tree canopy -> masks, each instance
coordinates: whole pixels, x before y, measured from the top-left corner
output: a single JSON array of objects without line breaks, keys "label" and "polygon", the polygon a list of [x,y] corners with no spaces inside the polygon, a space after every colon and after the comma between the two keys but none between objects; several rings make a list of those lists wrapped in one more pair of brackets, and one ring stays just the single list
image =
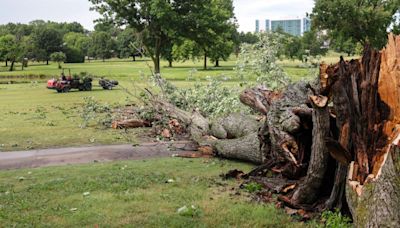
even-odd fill
[{"label": "tree canopy", "polygon": [[[226,25],[232,26],[233,14],[232,0],[214,0],[194,1],[174,0],[176,1],[154,0],[88,0],[94,4],[93,9],[103,15],[103,21],[111,21],[118,25],[128,25],[135,30],[138,39],[144,47],[147,54],[152,58],[154,65],[155,73],[160,73],[160,58],[164,55],[165,59],[173,60],[170,58],[172,50],[171,42],[177,38],[187,39],[195,41],[197,45],[201,46],[204,52],[209,53],[208,47],[213,46],[213,42],[220,43],[216,38],[221,34],[231,28]],[[224,56],[218,54],[222,59]]]},{"label": "tree canopy", "polygon": [[343,37],[344,40],[351,39],[359,42],[364,45],[364,44],[368,43],[378,48],[382,47],[386,42],[388,29],[395,21],[394,14],[399,10],[400,0],[374,0],[370,1],[350,0],[316,0],[311,16],[312,20],[313,26],[321,30],[325,29],[334,32]]}]

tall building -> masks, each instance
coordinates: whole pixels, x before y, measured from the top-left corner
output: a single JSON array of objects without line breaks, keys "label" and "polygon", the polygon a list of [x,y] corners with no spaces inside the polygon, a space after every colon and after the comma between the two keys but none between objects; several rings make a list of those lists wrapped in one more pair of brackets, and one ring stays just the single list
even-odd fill
[{"label": "tall building", "polygon": [[301,19],[290,19],[286,20],[272,20],[271,23],[271,30],[273,31],[277,31],[278,29],[282,29],[284,32],[295,36],[299,36],[302,34],[301,29]]},{"label": "tall building", "polygon": [[260,32],[260,22],[261,21],[257,20],[255,22],[256,29],[255,27],[255,32],[258,32],[256,33]]},{"label": "tall building", "polygon": [[268,20],[265,20],[265,31],[270,31],[271,30],[270,25],[270,20],[266,19]]},{"label": "tall building", "polygon": [[[297,18],[293,19],[272,20],[266,19],[265,22],[265,31],[276,31],[280,28],[283,32],[296,36],[300,36],[304,34],[304,32],[310,31],[311,27],[311,20],[308,18]],[[260,21],[256,19],[256,32],[260,32]]]}]

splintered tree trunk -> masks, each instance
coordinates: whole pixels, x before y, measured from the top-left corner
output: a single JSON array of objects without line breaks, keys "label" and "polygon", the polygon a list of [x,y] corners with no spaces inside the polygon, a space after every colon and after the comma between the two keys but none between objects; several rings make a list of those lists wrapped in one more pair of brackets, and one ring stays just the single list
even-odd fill
[{"label": "splintered tree trunk", "polygon": [[[349,173],[349,180],[346,191],[347,199],[355,221],[359,226],[370,227],[394,227],[400,224],[400,165],[399,161],[400,119],[400,64],[398,61],[400,57],[400,36],[395,37],[390,35],[387,47],[381,52],[379,65],[374,69],[365,70],[365,79],[371,78],[371,89],[369,93],[368,99],[372,102],[378,103],[379,105],[368,103],[368,108],[372,107],[376,108],[364,110],[368,113],[369,120],[366,129],[371,134],[366,134],[369,140],[373,140],[368,146],[373,147],[373,151],[367,149],[367,156],[370,170],[367,178],[358,183],[361,175],[354,171],[354,166],[363,166],[356,161],[353,166],[353,173]],[[369,57],[363,57],[363,62],[367,61]]]},{"label": "splintered tree trunk", "polygon": [[[368,183],[364,183],[364,185],[353,185],[351,180],[353,177],[349,173],[349,182],[346,187],[346,195],[348,204],[352,214],[354,222],[357,227],[398,227],[400,223],[400,202],[399,198],[400,192],[400,160],[399,162],[400,155],[399,138],[397,138],[395,142],[391,145],[390,149],[386,155],[382,168],[377,178]],[[353,162],[350,169],[352,170],[354,166]],[[398,158],[394,159],[393,160],[394,156]]]},{"label": "splintered tree trunk", "polygon": [[400,107],[400,61],[400,38],[390,35],[387,47],[379,52],[366,47],[362,59],[348,62],[342,61],[336,65],[325,67],[326,73],[320,75],[326,80],[321,80],[321,86],[326,94],[332,94],[338,129],[340,134],[339,139],[340,149],[335,151],[329,151],[338,160],[345,164],[351,160],[339,158],[348,152],[352,161],[350,165],[346,182],[346,198],[356,226],[361,227],[396,227],[400,222],[400,186],[399,175]]}]

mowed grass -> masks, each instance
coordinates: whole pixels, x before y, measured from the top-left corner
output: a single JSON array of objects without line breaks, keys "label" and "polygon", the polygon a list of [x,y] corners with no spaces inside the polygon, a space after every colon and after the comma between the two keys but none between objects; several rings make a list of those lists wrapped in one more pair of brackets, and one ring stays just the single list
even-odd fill
[{"label": "mowed grass", "polygon": [[[287,215],[282,210],[278,210],[271,204],[259,204],[250,200],[245,190],[238,189],[240,182],[232,180],[228,181],[222,180],[218,175],[232,169],[237,168],[248,172],[253,166],[242,163],[213,159],[207,160],[197,159],[166,158],[161,159],[142,161],[129,161],[110,163],[96,163],[83,165],[4,171],[0,172],[0,227],[162,227],[301,227],[318,225],[315,221],[308,224],[298,222]],[[197,208],[195,212],[184,215],[179,214],[177,210],[184,206],[191,207],[192,205]],[[170,183],[165,183],[170,179],[174,181]]]},{"label": "mowed grass", "polygon": [[[88,72],[99,77],[101,76],[121,80],[139,80],[144,76],[151,74],[153,64],[150,59],[145,59],[134,62],[130,60],[112,59],[104,62],[100,61],[96,61],[74,64],[63,64],[63,67],[71,70],[71,74],[83,72]],[[175,62],[172,68],[168,67],[166,61],[161,61],[161,73],[164,78],[177,81],[188,80],[204,80],[209,76],[229,81],[234,81],[237,79],[236,62],[236,58],[232,56],[229,60],[220,62],[220,67],[215,67],[210,62],[206,71],[202,68],[202,62],[195,62],[191,61],[181,62]],[[30,63],[29,67],[22,71],[19,65],[16,66],[15,71],[10,72],[3,62],[0,67],[0,81],[6,81],[13,80],[17,81],[22,78],[26,77],[25,81],[30,79],[35,80],[34,76],[43,75],[44,78],[59,77],[61,71],[57,67],[57,63],[50,62],[50,65],[36,63]],[[281,64],[283,68],[294,81],[309,77],[310,70],[302,67],[300,61],[282,61]],[[64,72],[68,74],[68,69]],[[34,77],[29,78],[30,75]]]},{"label": "mowed grass", "polygon": [[[104,76],[109,78],[113,78],[121,80],[140,79],[141,76],[151,74],[152,67],[153,65],[151,60],[145,59],[134,62],[130,60],[112,59],[104,62],[100,61],[96,61],[74,64],[63,64],[62,66],[71,70],[71,73],[88,72],[97,76]],[[192,76],[195,79],[204,79],[208,76],[227,78],[231,78],[235,76],[236,72],[234,69],[236,60],[234,59],[225,62],[221,62],[221,67],[213,67],[211,62],[207,70],[203,70],[201,62],[195,62],[191,61],[174,63],[174,67],[169,68],[166,61],[162,61],[161,66],[162,76],[167,79],[172,80],[186,80],[188,76]],[[15,71],[11,72],[10,73],[3,63],[0,69],[0,78],[6,76],[42,75],[45,75],[49,77],[55,76],[59,76],[61,71],[57,67],[57,63],[53,63],[51,62],[49,66],[42,63],[30,63],[29,67],[22,71],[18,64]],[[68,74],[69,70],[66,70],[66,74]]]},{"label": "mowed grass", "polygon": [[105,129],[92,125],[86,128],[79,128],[83,121],[80,115],[84,101],[84,97],[94,97],[95,100],[112,105],[120,105],[128,102],[126,93],[122,89],[108,90],[104,90],[99,87],[94,87],[94,90],[89,92],[81,92],[59,93],[53,90],[47,90],[44,83],[38,84],[24,84],[0,85],[0,151],[21,150],[55,147],[60,147],[82,145],[125,143],[129,141],[136,141],[135,134],[131,134],[128,139],[121,131],[112,129]]},{"label": "mowed grass", "polygon": [[[125,143],[137,141],[136,132],[140,135],[140,131],[133,131],[133,134],[126,134],[121,131],[110,129],[104,129],[93,126],[84,129],[78,128],[82,121],[79,115],[85,97],[91,97],[100,102],[117,106],[136,102],[122,88],[132,89],[144,86],[144,78],[151,73],[151,61],[145,59],[137,61],[112,59],[104,62],[100,61],[94,61],[81,64],[64,64],[64,68],[70,68],[72,73],[87,72],[99,76],[105,76],[111,79],[118,79],[122,86],[111,91],[107,91],[95,86],[92,92],[72,92],[64,94],[58,94],[54,91],[45,89],[45,80],[36,82],[36,78],[30,79],[34,83],[18,84],[0,84],[0,151],[21,150],[95,144],[106,144]],[[237,86],[235,66],[236,60],[233,56],[229,61],[221,62],[221,67],[212,67],[211,62],[208,70],[202,70],[202,63],[189,61],[182,63],[175,63],[173,68],[167,67],[167,62],[162,61],[162,76],[177,85],[187,87],[192,85],[195,80],[204,81],[207,76],[223,79],[226,86]],[[46,77],[59,77],[60,71],[55,63],[48,65],[33,63],[23,71],[19,70],[18,64],[15,72],[8,72],[5,67],[0,67],[0,81],[8,81],[15,77],[23,75],[46,75]],[[293,80],[310,79],[310,75],[316,72],[316,69],[301,68],[301,61],[284,60],[279,63]],[[339,58],[340,54],[332,53],[322,60],[329,62]],[[12,78],[3,78],[8,75]]]},{"label": "mowed grass", "polygon": [[[97,81],[94,81],[94,86],[92,91],[81,91],[73,90],[67,93],[58,93],[54,90],[47,89],[45,83],[17,84],[0,84],[0,151],[11,151],[50,148],[75,146],[111,144],[138,143],[143,137],[143,129],[119,130],[108,128],[99,124],[94,121],[90,121],[88,127],[80,128],[84,120],[81,116],[86,97],[91,97],[96,101],[102,104],[107,104],[111,107],[119,107],[129,104],[140,104],[136,97],[142,92],[142,88],[151,86],[151,84],[134,81],[120,81],[120,85],[112,90],[104,90],[100,87],[96,85]],[[187,87],[192,85],[192,82],[180,81],[175,81],[174,84],[180,87]],[[226,82],[225,86],[234,86],[238,83],[230,82]],[[127,90],[137,96],[132,96],[126,92]]]}]

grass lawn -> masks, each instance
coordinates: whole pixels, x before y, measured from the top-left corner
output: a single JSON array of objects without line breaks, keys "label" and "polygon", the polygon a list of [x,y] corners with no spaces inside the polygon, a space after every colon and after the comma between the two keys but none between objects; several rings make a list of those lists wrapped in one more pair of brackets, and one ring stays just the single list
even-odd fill
[{"label": "grass lawn", "polygon": [[[166,158],[162,159],[142,161],[128,161],[113,163],[96,163],[85,165],[30,169],[0,172],[0,227],[98,227],[119,227],[123,226],[136,227],[302,227],[319,225],[314,221],[308,224],[297,222],[270,204],[258,204],[250,201],[245,190],[239,190],[240,196],[230,189],[239,187],[239,182],[222,180],[218,175],[231,169],[236,168],[249,171],[252,166],[246,164],[228,161],[195,159]],[[197,209],[182,215],[176,211],[185,205],[190,208],[193,204]],[[171,183],[165,183],[170,179],[175,181]]]},{"label": "grass lawn", "polygon": [[[87,92],[73,92],[60,94],[53,90],[46,89],[44,84],[14,84],[12,85],[0,85],[0,151],[19,150],[23,150],[37,148],[62,147],[75,145],[98,144],[110,144],[127,142],[126,134],[121,135],[121,131],[110,129],[101,129],[93,127],[89,127],[82,129],[79,127],[82,122],[79,111],[82,107],[83,97],[92,96],[97,100],[111,104],[116,103],[120,104],[126,102],[126,94],[122,89],[110,90],[104,90],[99,87],[95,87],[93,91]],[[136,140],[133,134],[131,140]]]},{"label": "grass lawn", "polygon": [[[38,148],[58,147],[89,144],[106,144],[123,143],[137,140],[134,134],[128,135],[112,129],[100,129],[92,127],[84,129],[78,128],[82,121],[78,112],[81,108],[84,97],[93,96],[97,101],[118,105],[125,104],[131,100],[122,88],[110,91],[106,91],[96,86],[92,92],[72,92],[65,94],[58,94],[54,91],[45,89],[44,79],[36,83],[16,84],[9,85],[5,84],[0,85],[0,151],[19,150]],[[79,64],[64,64],[64,67],[71,69],[72,73],[77,73],[85,71],[99,76],[103,75],[109,78],[118,79],[123,87],[133,89],[132,80],[136,86],[141,87],[143,81],[142,77],[150,73],[149,65],[151,62],[141,61],[133,62],[129,60],[121,60],[113,59],[105,62],[95,61]],[[191,80],[202,80],[209,76],[227,79],[225,85],[232,86],[237,86],[238,82],[233,79],[237,73],[234,69],[236,60],[232,58],[228,61],[222,62],[219,68],[211,67],[207,70],[202,70],[202,62],[195,62],[175,63],[174,68],[167,68],[167,62],[162,62],[162,72],[163,76],[179,86],[190,86],[192,82],[187,80],[190,75]],[[57,68],[57,64],[53,63],[49,66],[35,63],[23,71],[8,72],[5,67],[0,67],[0,81],[10,81],[4,76],[16,77],[20,75],[48,75],[44,77],[58,76],[60,72]],[[301,61],[284,60],[280,62],[286,71],[295,81],[304,78],[311,74],[312,70],[300,67]],[[339,54],[331,53],[322,60],[329,62],[334,62],[339,58]],[[27,78],[29,82],[35,80]]]},{"label": "grass lawn", "polygon": [[[63,67],[70,69],[71,73],[88,72],[97,76],[104,76],[110,78],[121,80],[126,80],[130,79],[139,80],[144,75],[149,75],[152,63],[149,59],[133,62],[130,60],[112,59],[104,62],[100,61],[95,61],[76,64],[63,64]],[[189,76],[193,80],[198,79],[203,80],[208,76],[216,77],[233,81],[237,74],[235,68],[236,60],[233,56],[230,60],[220,63],[222,67],[215,67],[210,63],[208,70],[203,70],[201,62],[193,62],[191,61],[174,63],[174,67],[171,68],[167,67],[167,62],[163,61],[162,60],[161,67],[162,76],[169,80],[187,80]],[[58,77],[61,71],[57,67],[57,63],[50,63],[50,65],[46,65],[41,63],[31,63],[29,67],[22,71],[18,64],[15,71],[9,72],[3,63],[0,67],[0,81],[6,81],[14,78],[23,77],[43,75],[45,78]],[[282,61],[282,67],[294,80],[298,80],[308,76],[310,72],[309,69],[300,67],[301,63],[300,61]],[[31,78],[26,78],[25,81],[29,80]],[[68,70],[66,72],[68,75]]]}]

